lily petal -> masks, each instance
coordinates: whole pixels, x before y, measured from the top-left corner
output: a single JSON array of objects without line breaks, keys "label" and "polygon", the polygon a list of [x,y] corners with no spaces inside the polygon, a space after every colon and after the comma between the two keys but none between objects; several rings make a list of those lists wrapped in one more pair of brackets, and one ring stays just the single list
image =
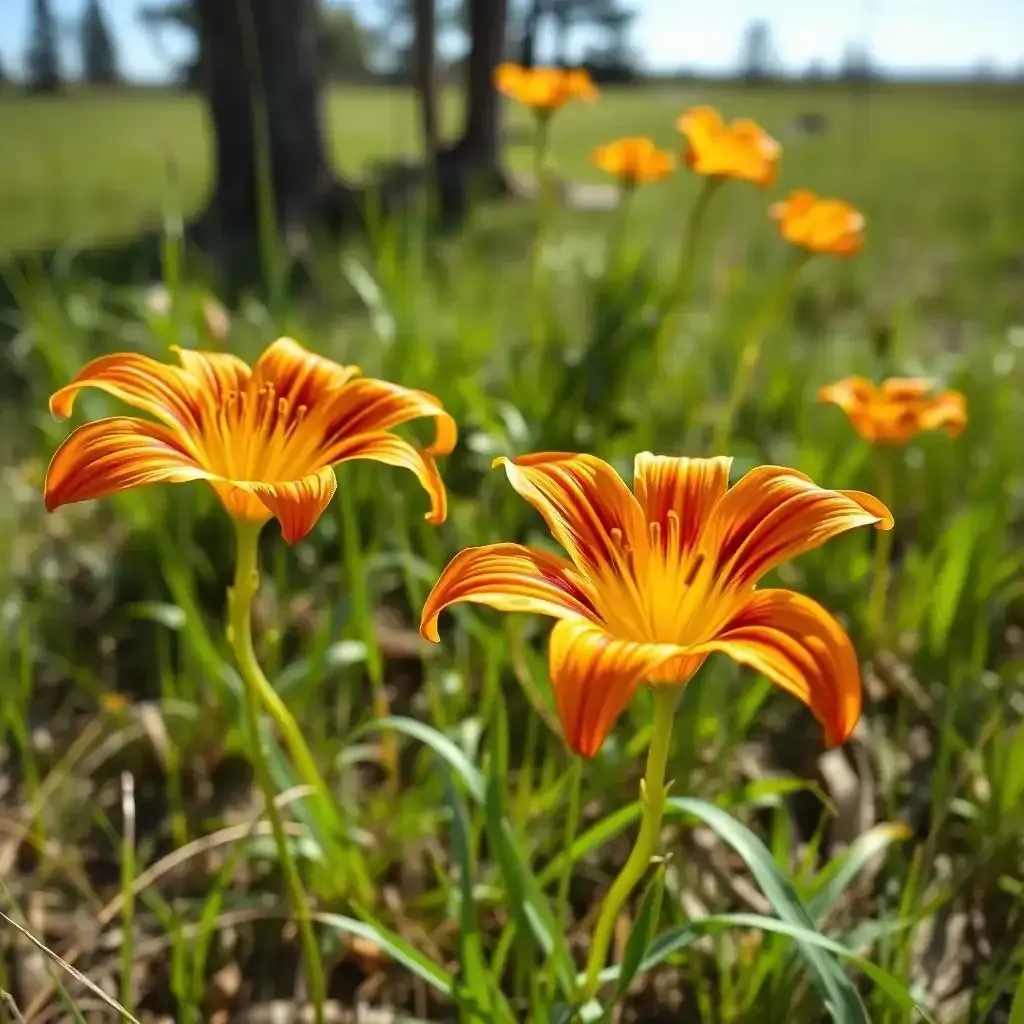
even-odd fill
[{"label": "lily petal", "polygon": [[168,425],[187,432],[198,420],[193,384],[183,370],[138,353],[121,353],[103,356],[89,362],[70,382],[52,395],[49,404],[52,415],[61,421],[71,415],[78,392],[85,388],[96,388],[142,411],[147,412]]},{"label": "lily petal", "polygon": [[848,414],[872,401],[876,394],[875,386],[866,378],[858,376],[851,376],[822,387],[818,393],[818,400],[825,403],[835,404]]},{"label": "lily petal", "polygon": [[739,663],[755,669],[804,703],[823,726],[827,745],[834,746],[843,743],[852,732],[860,716],[862,699],[859,665],[851,641],[839,623],[818,603],[799,593],[778,589],[759,590],[716,639],[699,647],[703,652],[720,651]]},{"label": "lily petal", "polygon": [[336,448],[344,448],[351,436],[386,431],[414,419],[434,417],[436,421],[435,440],[425,449],[429,454],[446,455],[453,451],[457,438],[457,429],[454,419],[447,413],[439,399],[426,392],[371,378],[352,380],[323,409],[325,445],[324,461],[333,462],[332,451]]},{"label": "lily petal", "polygon": [[964,430],[967,422],[966,400],[960,392],[950,390],[940,394],[926,404],[920,415],[919,422],[921,430],[944,428],[949,436],[956,437]]},{"label": "lily petal", "polygon": [[252,481],[245,485],[280,523],[285,541],[295,543],[307,535],[316,523],[336,492],[337,482],[333,468],[329,466],[294,481],[268,483]]},{"label": "lily petal", "polygon": [[204,351],[172,346],[172,350],[178,355],[183,369],[190,379],[193,390],[197,386],[207,405],[217,409],[230,395],[245,391],[251,376],[250,368],[243,360],[230,353]]},{"label": "lily petal", "polygon": [[641,507],[616,471],[602,460],[592,455],[549,452],[527,455],[511,460],[503,458],[496,459],[493,465],[502,465],[514,489],[541,513],[554,537],[583,571],[598,572],[609,565],[616,566],[622,558],[623,544],[646,543],[646,525]]},{"label": "lily petal", "polygon": [[278,395],[295,407],[304,406],[308,408],[333,396],[335,392],[361,373],[360,367],[339,364],[309,351],[293,338],[283,337],[273,342],[260,356],[253,368],[253,377],[258,382],[272,382]]},{"label": "lily petal", "polygon": [[671,676],[674,667],[679,666],[677,681],[684,682],[692,664],[699,664],[701,659],[688,658],[684,650],[672,644],[635,642],[617,639],[592,622],[576,619],[564,619],[556,623],[551,635],[549,653],[549,670],[558,713],[566,742],[572,750],[586,757],[592,757],[597,753],[617,719],[646,680]]},{"label": "lily petal", "polygon": [[425,518],[435,526],[445,522],[447,507],[447,494],[435,461],[429,453],[421,451],[408,442],[394,434],[384,431],[378,431],[348,438],[343,444],[339,443],[331,452],[329,461],[333,464],[356,459],[367,459],[410,470],[414,473],[431,500],[431,509]]},{"label": "lily petal", "polygon": [[872,495],[857,491],[838,491],[821,488],[803,474],[785,467],[762,466],[748,472],[722,499],[715,509],[711,525],[701,546],[727,585],[742,588],[754,585],[763,575],[778,565],[823,544],[831,538],[856,527],[872,525],[885,531],[893,527],[893,518],[887,507]]},{"label": "lily petal", "polygon": [[211,477],[182,445],[176,433],[164,425],[130,417],[113,417],[87,423],[73,431],[55,452],[47,471],[44,487],[44,503],[48,512],[67,504],[105,497],[115,493],[159,482],[182,483]]},{"label": "lily petal", "polygon": [[679,549],[684,555],[695,547],[714,507],[727,492],[732,457],[694,458],[659,456],[644,452],[637,455],[634,464],[634,491],[648,523],[659,523],[663,546],[674,546],[674,534],[677,529]]},{"label": "lily petal", "polygon": [[595,613],[574,565],[565,559],[544,551],[510,543],[500,543],[461,550],[448,564],[428,596],[422,612],[420,631],[426,640],[439,641],[437,621],[441,612],[452,604],[463,602],[479,603],[505,612],[521,612],[548,615],[560,618],[568,616],[593,618]]}]

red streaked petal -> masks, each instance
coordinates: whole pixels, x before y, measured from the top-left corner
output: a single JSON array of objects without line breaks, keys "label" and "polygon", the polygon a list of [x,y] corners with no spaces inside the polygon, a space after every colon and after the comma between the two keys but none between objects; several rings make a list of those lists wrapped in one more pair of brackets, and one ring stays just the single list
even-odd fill
[{"label": "red streaked petal", "polygon": [[176,434],[164,425],[130,417],[118,417],[98,420],[84,425],[72,432],[54,454],[47,471],[44,487],[44,503],[49,512],[65,504],[106,497],[114,493],[161,482],[178,483],[210,478],[211,474],[201,468],[184,448]]},{"label": "red streaked petal", "polygon": [[766,573],[783,562],[823,544],[831,538],[856,527],[873,525],[882,530],[892,529],[893,519],[887,507],[871,494],[855,491],[835,491],[821,488],[803,474],[785,467],[761,466],[750,471],[722,498],[715,510],[701,546],[714,563],[725,584],[740,587],[752,586]]},{"label": "red streaked petal", "polygon": [[646,524],[640,506],[617,472],[600,458],[585,454],[548,452],[523,456],[512,460],[501,458],[495,460],[495,465],[503,465],[512,487],[541,513],[554,537],[565,549],[581,569],[592,572],[617,563],[621,557],[622,544],[646,543]]},{"label": "red streaked petal", "polygon": [[950,390],[936,396],[927,402],[920,415],[919,423],[921,429],[929,429],[944,428],[951,437],[959,436],[965,428],[967,421],[966,398],[959,392]]},{"label": "red streaked petal", "polygon": [[479,603],[504,612],[521,612],[555,616],[593,617],[595,613],[574,565],[561,557],[541,550],[510,543],[500,543],[461,550],[448,564],[428,596],[422,612],[420,632],[428,640],[438,642],[437,620],[442,611],[453,604],[461,602]]},{"label": "red streaked petal", "polygon": [[[679,542],[683,553],[695,547],[714,507],[727,492],[732,457],[694,458],[659,456],[644,451],[636,456],[634,467],[634,492],[648,522],[660,524],[663,543],[667,544],[674,530],[678,529]],[[673,527],[669,520],[674,517],[679,527]]]},{"label": "red streaked petal", "polygon": [[436,421],[435,439],[425,450],[431,455],[448,455],[453,450],[457,439],[457,429],[454,419],[447,413],[439,399],[428,393],[386,381],[369,378],[360,378],[350,382],[316,414],[322,418],[325,441],[324,462],[334,462],[331,453],[337,447],[343,448],[352,436],[387,431],[414,419],[434,417]]},{"label": "red streaked petal", "polygon": [[837,621],[818,603],[801,594],[785,590],[759,590],[716,639],[700,646],[702,652],[721,651],[737,662],[755,669],[804,703],[823,726],[827,745],[834,746],[843,743],[853,731],[861,712],[862,694],[858,661],[850,639]]},{"label": "red streaked petal", "polygon": [[147,412],[169,425],[187,429],[196,422],[196,406],[191,381],[179,367],[166,364],[139,353],[118,353],[100,357],[89,362],[70,382],[52,395],[49,404],[51,413],[58,419],[66,419],[72,414],[75,398],[80,390],[91,387],[96,388],[142,411]]},{"label": "red streaked petal", "polygon": [[864,377],[855,376],[845,378],[825,386],[818,391],[818,400],[825,403],[835,404],[848,414],[853,410],[872,402],[877,397],[877,391],[874,385]]},{"label": "red streaked petal", "polygon": [[414,473],[431,500],[431,510],[424,517],[435,526],[444,522],[447,510],[447,494],[435,461],[429,453],[421,451],[405,440],[391,433],[381,431],[351,437],[343,444],[339,443],[332,452],[330,460],[331,464],[357,459],[367,459],[410,470]]},{"label": "red streaked petal", "polygon": [[257,497],[271,514],[280,521],[283,538],[289,543],[295,543],[307,535],[316,523],[338,489],[334,469],[328,466],[297,480],[270,483],[251,481],[245,483],[244,487]]},{"label": "red streaked petal", "polygon": [[672,675],[673,666],[679,666],[675,679],[682,684],[700,662],[675,645],[660,643],[640,643],[617,639],[592,622],[576,619],[564,619],[556,623],[551,635],[549,653],[549,670],[557,709],[566,742],[572,750],[586,757],[592,757],[597,753],[614,724],[642,684],[651,678],[665,679]]},{"label": "red streaked petal", "polygon": [[258,383],[273,383],[276,393],[295,407],[302,406],[310,408],[316,403],[329,398],[349,381],[360,374],[360,367],[339,364],[309,351],[293,338],[283,337],[273,342],[262,354],[253,368],[253,376]]},{"label": "red streaked petal", "polygon": [[184,372],[189,377],[193,388],[197,387],[207,403],[217,407],[231,394],[245,391],[251,376],[250,367],[242,360],[231,353],[205,351],[172,346],[172,350],[178,355]]}]

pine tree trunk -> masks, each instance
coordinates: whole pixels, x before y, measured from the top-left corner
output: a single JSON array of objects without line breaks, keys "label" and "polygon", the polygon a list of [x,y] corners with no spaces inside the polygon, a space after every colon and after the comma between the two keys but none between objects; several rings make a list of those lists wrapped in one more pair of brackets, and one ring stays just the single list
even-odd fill
[{"label": "pine tree trunk", "polygon": [[534,67],[536,63],[536,51],[537,35],[543,12],[543,0],[533,0],[525,20],[520,60],[522,66],[528,68]]},{"label": "pine tree trunk", "polygon": [[414,44],[415,82],[419,97],[422,135],[424,147],[424,160],[428,166],[433,166],[438,150],[438,94],[436,48],[436,0],[414,0],[415,39]]},{"label": "pine tree trunk", "polygon": [[315,217],[323,221],[342,217],[346,191],[333,175],[327,159],[321,120],[316,34],[317,0],[196,0],[204,88],[213,128],[216,169],[214,194],[204,219],[222,240],[255,234],[258,230],[260,202],[258,138],[265,132],[273,193],[273,212],[278,230],[308,224]]},{"label": "pine tree trunk", "polygon": [[476,172],[482,172],[500,179],[500,103],[493,79],[495,69],[503,57],[508,6],[507,0],[468,0],[471,47],[467,62],[466,83],[466,113],[463,133],[453,151]]}]

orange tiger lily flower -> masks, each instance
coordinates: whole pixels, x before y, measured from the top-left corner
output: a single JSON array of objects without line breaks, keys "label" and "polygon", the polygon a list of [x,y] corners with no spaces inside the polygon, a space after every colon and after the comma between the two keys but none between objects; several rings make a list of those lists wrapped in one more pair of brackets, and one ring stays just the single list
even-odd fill
[{"label": "orange tiger lily flower", "polygon": [[[434,457],[452,452],[456,439],[456,425],[435,396],[384,381],[360,377],[359,367],[343,366],[309,352],[289,337],[272,342],[252,368],[235,355],[176,348],[181,366],[170,365],[137,353],[114,354],[96,359],[50,398],[50,410],[59,420],[70,416],[76,395],[85,387],[99,389],[152,416],[153,420],[121,416],[90,422],[76,429],[56,451],[47,472],[43,494],[47,510],[158,482],[179,483],[202,479],[211,485],[232,517],[260,522],[276,516],[286,540],[295,543],[311,530],[336,491],[335,463],[366,458],[413,471],[431,499],[428,521],[442,523],[446,514],[446,494]],[[422,452],[391,431],[398,425],[424,416],[436,419],[435,441]]]},{"label": "orange tiger lily flower", "polygon": [[750,181],[762,187],[767,187],[775,182],[782,146],[753,120],[744,118],[725,123],[717,111],[710,107],[694,107],[682,114],[676,122],[676,127],[686,138],[685,162],[695,173],[706,176]]},{"label": "orange tiger lily flower", "polygon": [[588,72],[582,69],[542,68],[527,68],[511,63],[504,63],[495,68],[494,80],[497,90],[540,115],[548,115],[574,100],[594,101],[599,93]]},{"label": "orange tiger lily flower", "polygon": [[660,149],[648,137],[628,137],[601,146],[594,150],[592,157],[595,166],[617,177],[625,188],[669,178],[675,170],[672,154]]},{"label": "orange tiger lily flower", "polygon": [[641,454],[636,457],[632,493],[612,467],[590,454],[545,453],[500,460],[514,489],[539,511],[569,558],[509,542],[465,549],[448,564],[427,599],[421,618],[421,635],[436,643],[438,614],[456,602],[476,602],[504,611],[532,612],[557,618],[549,646],[549,669],[559,717],[568,746],[584,756],[593,756],[642,683],[682,686],[710,653],[719,651],[757,670],[805,703],[822,724],[829,745],[847,739],[860,715],[861,691],[858,662],[850,640],[836,620],[817,603],[798,593],[780,589],[755,590],[756,582],[780,563],[857,526],[893,527],[890,511],[869,493],[825,490],[795,470],[774,466],[757,467],[729,489],[730,458],[686,459]]},{"label": "orange tiger lily flower", "polygon": [[934,394],[931,381],[914,378],[894,378],[885,380],[879,388],[865,378],[854,376],[826,386],[819,391],[819,401],[837,405],[846,413],[858,434],[870,443],[895,445],[908,443],[921,431],[942,428],[953,438],[963,431],[967,421],[966,400],[960,392],[951,389]]},{"label": "orange tiger lily flower", "polygon": [[814,252],[849,255],[859,252],[863,246],[865,219],[850,203],[836,199],[822,198],[810,190],[799,189],[791,192],[786,200],[774,203],[769,209],[769,215],[779,223],[780,232],[786,240]]}]

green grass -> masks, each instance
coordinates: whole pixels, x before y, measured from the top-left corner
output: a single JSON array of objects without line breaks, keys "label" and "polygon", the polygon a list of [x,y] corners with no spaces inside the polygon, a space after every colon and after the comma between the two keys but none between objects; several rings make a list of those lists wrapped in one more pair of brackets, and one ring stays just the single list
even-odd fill
[{"label": "green grass", "polygon": [[[760,462],[794,466],[828,487],[883,488],[880,452],[859,442],[839,410],[814,401],[819,386],[847,374],[928,376],[967,395],[970,424],[959,439],[929,433],[895,452],[893,577],[880,635],[868,631],[875,538],[859,530],[778,570],[779,584],[810,594],[839,616],[858,648],[866,689],[864,722],[848,746],[822,760],[821,730],[792,698],[716,656],[687,688],[671,739],[663,869],[649,872],[619,935],[619,959],[653,970],[634,982],[625,1019],[900,1024],[917,1018],[913,1000],[941,1020],[1006,1023],[1024,961],[1024,467],[1018,440],[1024,430],[1024,163],[1018,94],[998,89],[878,89],[861,109],[841,90],[695,88],[610,94],[556,121],[555,162],[567,175],[595,181],[588,149],[614,136],[647,132],[674,146],[673,118],[692,101],[761,119],[786,145],[779,185],[766,192],[732,183],[714,201],[690,307],[665,332],[649,301],[667,293],[696,183],[686,175],[641,194],[622,236],[614,215],[554,212],[540,260],[541,303],[529,279],[537,216],[525,203],[479,211],[459,234],[432,237],[415,216],[311,257],[306,291],[274,301],[253,291],[231,309],[228,339],[212,336],[203,309],[213,296],[207,264],[166,239],[163,300],[141,287],[85,274],[77,246],[122,238],[201,206],[210,176],[201,107],[190,98],[156,95],[1,101],[0,251],[62,250],[44,275],[32,258],[4,271],[14,299],[0,342],[0,775],[0,906],[89,976],[182,1023],[209,1018],[215,972],[234,962],[246,981],[236,1007],[292,995],[298,955],[281,864],[255,795],[241,681],[222,625],[233,568],[230,522],[202,486],[161,487],[44,514],[40,495],[46,463],[70,428],[49,418],[45,400],[93,355],[135,348],[166,359],[168,344],[221,346],[253,359],[272,338],[291,333],[317,352],[439,396],[460,424],[460,444],[442,467],[451,503],[444,527],[425,524],[426,499],[409,474],[367,463],[339,467],[339,492],[310,538],[289,549],[271,524],[260,539],[264,583],[253,612],[257,654],[333,796],[330,807],[299,790],[293,739],[278,717],[263,739],[304,887],[316,900],[318,934],[331,994],[350,1004],[360,986],[436,1020],[474,1003],[496,1021],[560,1019],[546,1011],[584,961],[601,899],[627,855],[638,817],[638,783],[651,730],[651,698],[641,692],[598,758],[575,767],[553,725],[542,620],[472,608],[446,613],[440,646],[423,649],[413,632],[427,591],[455,550],[497,540],[546,541],[540,520],[489,465],[493,456],[551,449],[594,451],[629,476],[636,451],[706,455],[752,325],[789,253],[764,214],[767,203],[797,184],[850,198],[868,215],[868,246],[855,260],[814,259],[784,314],[766,331],[759,364],[732,431],[733,479]],[[353,176],[375,158],[415,151],[414,109],[406,94],[348,91],[331,95],[327,112],[338,168]],[[38,1013],[13,937],[0,923],[0,989]],[[813,109],[829,119],[823,136],[797,137],[792,118]],[[83,395],[74,423],[120,408],[96,395]],[[64,915],[96,923],[68,938]],[[68,1004],[86,996],[78,981],[65,978]],[[134,803],[123,796],[123,771],[134,775]]]}]

